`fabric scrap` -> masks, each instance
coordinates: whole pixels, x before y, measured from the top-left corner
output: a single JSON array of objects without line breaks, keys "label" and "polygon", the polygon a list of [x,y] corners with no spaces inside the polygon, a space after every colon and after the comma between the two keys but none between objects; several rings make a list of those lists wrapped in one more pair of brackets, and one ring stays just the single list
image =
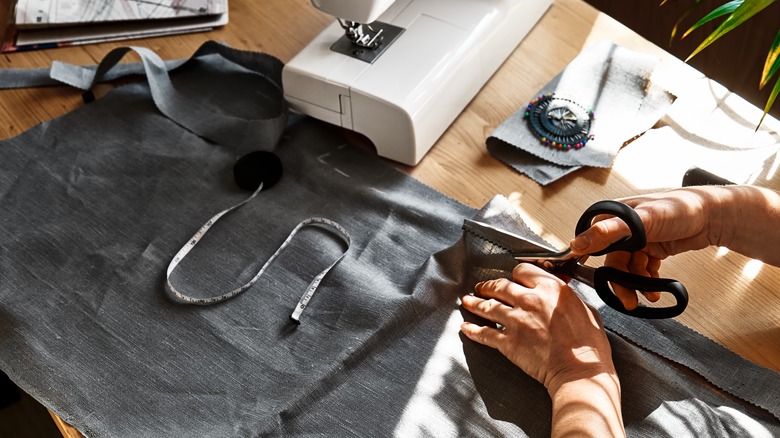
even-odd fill
[{"label": "fabric scrap", "polygon": [[571,99],[596,114],[590,132],[593,137],[582,150],[560,150],[542,144],[524,118],[525,104],[494,130],[486,142],[489,153],[517,171],[526,175],[541,185],[547,185],[584,166],[609,168],[624,143],[652,127],[665,113],[675,98],[650,80],[652,73],[659,60],[654,57],[629,50],[608,41],[603,41],[585,50],[538,92],[537,96],[551,93]]}]

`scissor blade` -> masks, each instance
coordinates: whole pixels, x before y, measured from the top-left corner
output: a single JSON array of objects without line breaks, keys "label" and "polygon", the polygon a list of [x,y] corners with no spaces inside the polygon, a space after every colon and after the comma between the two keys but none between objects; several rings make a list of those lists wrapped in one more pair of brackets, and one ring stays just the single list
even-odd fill
[{"label": "scissor blade", "polygon": [[481,238],[510,252],[512,256],[518,259],[530,259],[559,258],[561,253],[554,249],[505,230],[500,229],[484,223],[468,219],[464,219],[463,229]]}]

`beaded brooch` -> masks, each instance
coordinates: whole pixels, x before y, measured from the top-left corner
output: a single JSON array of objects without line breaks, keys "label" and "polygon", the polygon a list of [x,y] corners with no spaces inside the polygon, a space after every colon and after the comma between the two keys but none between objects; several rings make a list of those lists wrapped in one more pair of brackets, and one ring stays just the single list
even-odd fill
[{"label": "beaded brooch", "polygon": [[538,97],[530,101],[524,114],[524,118],[528,120],[529,127],[539,139],[542,144],[555,149],[566,151],[573,149],[578,150],[584,147],[594,136],[590,134],[590,129],[595,117],[593,111],[587,110],[581,105],[570,99],[556,96],[550,93]]}]

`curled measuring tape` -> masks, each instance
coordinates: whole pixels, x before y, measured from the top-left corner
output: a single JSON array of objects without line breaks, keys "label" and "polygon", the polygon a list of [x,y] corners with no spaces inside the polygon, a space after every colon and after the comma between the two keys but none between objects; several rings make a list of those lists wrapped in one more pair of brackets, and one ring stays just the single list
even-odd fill
[{"label": "curled measuring tape", "polygon": [[290,318],[299,323],[303,311],[307,306],[323,278],[346,254],[351,243],[351,239],[347,231],[337,223],[329,219],[316,217],[305,219],[296,226],[277,250],[265,263],[251,280],[245,284],[235,289],[215,296],[204,298],[196,298],[188,295],[177,289],[172,283],[170,277],[177,266],[198,243],[212,226],[224,215],[242,206],[257,196],[263,187],[263,183],[245,200],[216,214],[203,225],[174,256],[167,269],[165,289],[174,301],[182,303],[200,305],[209,305],[227,300],[243,292],[253,286],[271,264],[289,244],[297,233],[304,227],[313,226],[324,228],[343,240],[346,245],[345,249],[342,253],[332,264],[322,271],[310,282],[301,298],[295,307]]}]

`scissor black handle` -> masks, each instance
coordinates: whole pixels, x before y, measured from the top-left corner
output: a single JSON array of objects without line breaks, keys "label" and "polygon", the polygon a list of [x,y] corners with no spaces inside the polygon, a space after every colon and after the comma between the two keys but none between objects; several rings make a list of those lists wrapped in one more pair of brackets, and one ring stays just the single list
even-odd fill
[{"label": "scissor black handle", "polygon": [[[679,281],[671,279],[647,277],[634,274],[611,267],[600,267],[595,270],[593,281],[593,286],[598,295],[607,305],[620,312],[630,316],[649,319],[657,319],[670,318],[680,315],[688,305],[688,294],[686,289]],[[619,299],[614,293],[609,285],[610,282],[619,284],[630,289],[647,292],[669,292],[676,298],[676,304],[669,307],[657,307],[639,306],[632,310],[627,310]]]},{"label": "scissor black handle", "polygon": [[576,236],[590,228],[592,220],[597,216],[603,214],[609,214],[618,217],[627,224],[631,232],[631,235],[613,243],[605,249],[591,254],[597,256],[616,251],[627,251],[631,252],[640,250],[646,246],[646,236],[644,227],[642,222],[635,210],[627,205],[617,201],[607,200],[594,203],[583,213],[578,222],[575,229]]}]

